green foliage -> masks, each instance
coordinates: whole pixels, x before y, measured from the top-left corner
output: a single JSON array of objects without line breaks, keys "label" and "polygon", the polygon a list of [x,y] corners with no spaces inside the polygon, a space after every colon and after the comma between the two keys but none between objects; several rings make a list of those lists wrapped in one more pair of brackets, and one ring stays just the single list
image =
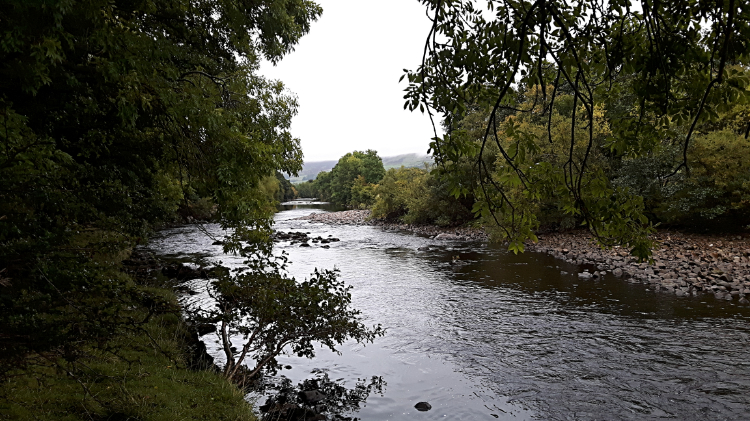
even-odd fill
[{"label": "green foliage", "polygon": [[358,208],[370,206],[375,198],[372,193],[375,184],[379,183],[385,174],[385,170],[381,159],[373,149],[365,152],[355,151],[342,156],[331,171],[319,173],[315,181],[300,184],[303,193],[301,197],[317,197],[322,200],[330,201],[337,204]]},{"label": "green foliage", "polygon": [[297,191],[290,181],[285,178],[281,172],[276,171],[275,176],[278,183],[278,189],[275,197],[278,202],[284,202],[294,200],[298,195]]},{"label": "green foliage", "polygon": [[[599,168],[596,154],[613,159],[647,157],[667,144],[678,145],[682,152],[669,165],[674,175],[690,167],[688,152],[700,125],[718,121],[720,114],[750,98],[750,77],[736,66],[747,66],[750,55],[750,5],[741,1],[713,2],[686,0],[671,2],[642,2],[635,8],[630,1],[586,2],[494,0],[487,2],[423,0],[434,23],[427,38],[427,50],[419,70],[409,72],[405,108],[441,115],[447,130],[445,137],[433,139],[431,146],[438,164],[447,166],[465,156],[473,161],[481,190],[480,203],[476,211],[492,219],[513,248],[532,237],[537,221],[533,207],[551,190],[560,209],[584,220],[603,245],[626,244],[642,259],[648,256],[650,226],[643,223],[643,202],[629,190],[612,185],[609,176],[614,167]],[[523,114],[537,126],[546,128],[546,141],[559,144],[557,164],[539,149],[544,138],[538,131],[509,126],[507,116]],[[461,124],[476,108],[485,111],[484,130],[479,140],[461,134]],[[555,112],[566,122],[569,137],[554,136]],[[596,135],[596,125],[603,117],[611,134]],[[494,143],[502,163],[485,159]],[[465,188],[455,184],[452,188],[460,196]],[[500,133],[512,141],[503,145]]]},{"label": "green foliage", "polygon": [[626,160],[616,174],[615,184],[631,187],[642,196],[654,219],[664,223],[709,228],[739,227],[750,217],[750,170],[747,166],[750,159],[750,143],[740,134],[726,128],[696,136],[689,151],[689,175],[684,171],[670,177],[672,159],[679,152],[669,146],[651,155]]},{"label": "green foliage", "polygon": [[381,182],[375,190],[376,199],[372,209],[372,214],[374,218],[396,219],[409,224],[435,224],[441,226],[457,225],[473,219],[466,202],[450,194],[448,182],[440,178],[437,171],[431,173],[423,169],[402,167],[398,169],[389,169]]},{"label": "green foliage", "polygon": [[307,181],[300,183],[296,184],[295,187],[298,193],[297,196],[301,198],[313,198],[317,196],[317,190],[316,185],[314,180],[309,180],[311,181]]},{"label": "green foliage", "polygon": [[297,104],[280,83],[256,76],[260,56],[275,62],[293,47],[322,9],[310,0],[283,0],[194,2],[189,0],[107,1],[52,0],[48,1],[4,1],[0,8],[0,171],[0,374],[23,360],[27,354],[51,352],[75,359],[78,340],[83,337],[104,342],[117,332],[132,301],[152,300],[146,292],[113,274],[117,263],[96,261],[102,255],[113,255],[143,239],[152,225],[171,219],[179,205],[201,211],[215,204],[215,216],[224,228],[233,228],[234,238],[227,242],[228,251],[239,249],[240,240],[263,235],[274,207],[263,187],[266,178],[277,170],[293,173],[302,165],[299,143],[288,131]]},{"label": "green foliage", "polygon": [[[337,271],[317,270],[309,279],[299,282],[282,274],[285,258],[280,261],[256,255],[254,259],[247,262],[248,266],[233,274],[226,270],[211,285],[212,295],[216,301],[215,307],[210,309],[200,308],[193,309],[193,318],[219,324],[218,334],[227,362],[223,372],[228,379],[236,378],[240,373],[252,378],[264,368],[274,373],[278,367],[276,358],[284,352],[311,358],[315,355],[315,344],[321,344],[333,351],[346,340],[353,339],[359,342],[369,342],[385,332],[379,326],[369,329],[362,324],[359,311],[351,308],[350,288],[337,278]],[[239,336],[242,341],[242,348],[234,351],[230,340]],[[246,372],[240,370],[247,359],[255,360],[255,366]]]}]

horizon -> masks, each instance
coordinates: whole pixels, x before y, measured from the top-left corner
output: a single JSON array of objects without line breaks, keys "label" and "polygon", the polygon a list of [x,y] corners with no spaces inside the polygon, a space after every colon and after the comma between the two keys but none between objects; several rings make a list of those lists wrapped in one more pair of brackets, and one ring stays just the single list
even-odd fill
[{"label": "horizon", "polygon": [[[391,155],[381,155],[378,151],[378,156],[382,159],[388,158],[392,158],[410,155],[415,155],[419,157],[423,156],[428,157],[432,157],[432,155],[427,153],[413,152],[400,153]],[[307,163],[326,162],[333,161],[337,161],[347,153],[345,153],[335,158],[327,159],[319,159],[311,160],[303,159],[303,165]],[[352,152],[355,150],[347,152],[348,153]]]}]

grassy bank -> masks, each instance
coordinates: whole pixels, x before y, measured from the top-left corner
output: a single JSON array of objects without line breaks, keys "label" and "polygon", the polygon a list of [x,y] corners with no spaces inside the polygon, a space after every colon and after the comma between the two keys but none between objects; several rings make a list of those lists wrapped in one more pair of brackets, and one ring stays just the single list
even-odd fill
[{"label": "grassy bank", "polygon": [[[104,349],[94,346],[84,347],[86,356],[74,363],[35,355],[33,363],[25,370],[14,373],[0,388],[0,419],[25,420],[76,420],[80,419],[103,420],[255,420],[251,407],[244,399],[242,392],[218,374],[208,370],[193,370],[189,368],[190,356],[186,345],[189,332],[178,314],[163,314],[154,317],[140,329],[128,330],[117,336]],[[171,291],[161,289],[161,293],[176,301]]]}]

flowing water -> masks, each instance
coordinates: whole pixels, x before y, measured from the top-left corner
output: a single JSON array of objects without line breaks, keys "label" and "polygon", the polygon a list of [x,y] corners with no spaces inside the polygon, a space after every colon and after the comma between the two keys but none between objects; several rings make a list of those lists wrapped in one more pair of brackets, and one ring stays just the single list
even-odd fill
[{"label": "flowing water", "polygon": [[[338,268],[344,281],[353,286],[353,305],[362,311],[366,325],[380,324],[387,329],[387,335],[366,346],[353,343],[343,344],[340,355],[321,349],[314,360],[284,356],[280,362],[293,368],[280,373],[296,382],[323,371],[347,386],[378,375],[384,384],[380,393],[371,393],[358,412],[347,414],[365,420],[451,419],[456,420],[631,420],[664,419],[687,420],[750,420],[750,310],[709,296],[681,298],[648,291],[646,286],[607,277],[600,281],[579,280],[575,275],[581,268],[532,251],[516,256],[500,247],[478,243],[440,241],[404,232],[383,231],[380,227],[325,225],[295,218],[328,209],[322,204],[288,203],[276,216],[276,230],[309,232],[311,236],[340,238],[328,249],[279,243],[276,248],[289,254],[290,274],[302,280],[316,268]],[[227,256],[193,225],[162,231],[148,247],[156,253],[167,256],[218,261],[230,266],[242,263],[236,258]],[[221,363],[213,334],[202,337]],[[430,402],[432,410],[419,413],[413,406],[420,401]],[[219,237],[221,233],[215,225],[207,228]]]}]

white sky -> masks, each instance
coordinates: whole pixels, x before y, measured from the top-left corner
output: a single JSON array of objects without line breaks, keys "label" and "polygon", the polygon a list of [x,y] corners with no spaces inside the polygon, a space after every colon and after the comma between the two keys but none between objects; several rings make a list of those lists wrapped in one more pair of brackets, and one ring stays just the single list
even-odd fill
[{"label": "white sky", "polygon": [[261,66],[261,73],[270,78],[282,80],[288,89],[299,97],[299,112],[292,122],[292,135],[300,138],[305,161],[334,160],[353,150],[376,149],[381,157],[409,153],[426,153],[433,134],[429,118],[419,112],[410,112],[403,109],[406,80],[398,82],[404,68],[414,70],[421,61],[423,45],[430,28],[430,22],[425,14],[425,10],[418,0],[317,0],[324,10],[320,19],[312,24],[310,33],[302,38],[295,51],[287,56],[275,67],[266,62]]}]

